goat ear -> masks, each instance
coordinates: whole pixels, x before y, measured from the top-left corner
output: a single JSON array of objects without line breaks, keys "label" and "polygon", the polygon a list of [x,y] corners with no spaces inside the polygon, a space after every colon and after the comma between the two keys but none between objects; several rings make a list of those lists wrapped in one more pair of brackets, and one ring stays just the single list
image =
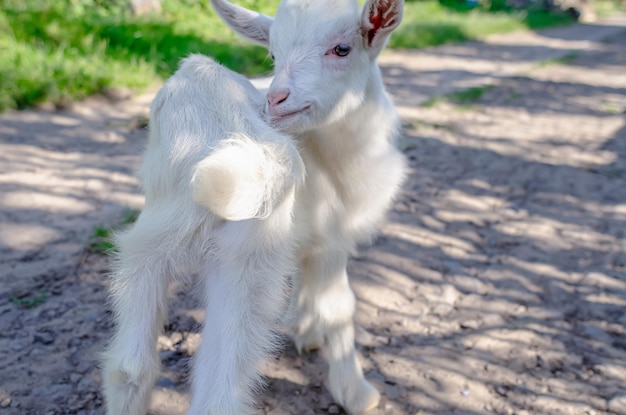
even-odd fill
[{"label": "goat ear", "polygon": [[211,0],[211,3],[217,14],[235,31],[244,37],[253,42],[266,47],[269,47],[269,34],[270,28],[273,22],[273,18],[269,16],[252,11],[240,6],[234,5],[224,0]]},{"label": "goat ear", "polygon": [[368,0],[364,7],[361,18],[361,31],[366,47],[369,48],[373,56],[377,56],[383,48],[389,36],[399,25],[402,19],[404,2],[401,0]]}]

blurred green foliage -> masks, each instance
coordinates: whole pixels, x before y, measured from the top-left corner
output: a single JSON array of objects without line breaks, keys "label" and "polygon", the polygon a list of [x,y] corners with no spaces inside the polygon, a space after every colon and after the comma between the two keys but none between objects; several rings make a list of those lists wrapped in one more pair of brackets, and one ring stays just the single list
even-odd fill
[{"label": "blurred green foliage", "polygon": [[[239,38],[228,29],[213,12],[207,2],[184,0],[163,0],[163,12],[157,15],[132,16],[125,0],[0,0],[0,110],[8,108],[24,108],[45,100],[57,103],[80,98],[114,87],[144,88],[161,81],[175,71],[180,59],[191,53],[202,53],[213,57],[230,68],[248,75],[267,73],[272,69],[265,49],[250,44]],[[247,0],[251,7],[260,2],[266,10],[271,2]]]},{"label": "blurred green foliage", "polygon": [[[162,12],[145,16],[132,16],[127,0],[0,0],[0,109],[29,107],[43,101],[58,103],[74,100],[115,87],[142,89],[157,84],[174,72],[181,58],[191,53],[201,53],[211,56],[229,68],[247,75],[259,75],[271,72],[271,62],[265,49],[252,45],[238,37],[216,16],[207,0],[162,0]],[[404,22],[390,40],[390,47],[415,48],[476,38],[487,34],[567,22],[565,17],[532,10],[520,11],[498,6],[506,0],[493,0],[488,4],[469,5],[465,0],[410,0],[406,2]],[[237,4],[272,15],[280,0],[234,0]]]},{"label": "blurred green foliage", "polygon": [[549,12],[543,9],[537,1],[526,8],[518,9],[508,5],[507,0],[483,0],[479,1],[457,0],[441,0],[437,1],[423,0],[407,0],[403,22],[399,29],[392,36],[388,46],[395,48],[419,48],[455,42],[478,39],[487,35],[525,29],[538,29],[558,25],[571,23],[572,19],[567,15],[557,11]]}]

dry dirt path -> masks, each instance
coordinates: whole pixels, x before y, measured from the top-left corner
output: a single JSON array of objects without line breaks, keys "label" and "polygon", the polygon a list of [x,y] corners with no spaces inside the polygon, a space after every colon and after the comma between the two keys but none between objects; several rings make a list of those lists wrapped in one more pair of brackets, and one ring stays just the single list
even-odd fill
[{"label": "dry dirt path", "polygon": [[[533,33],[495,36],[483,41],[416,51],[387,53],[381,60],[386,81],[402,115],[405,128],[401,145],[409,160],[409,177],[380,238],[349,265],[358,300],[358,344],[367,375],[383,392],[383,402],[372,414],[626,414],[626,18],[618,17],[591,25],[579,25]],[[0,117],[0,415],[103,414],[96,361],[112,327],[106,301],[107,258],[84,250],[95,226],[119,223],[127,209],[141,209],[142,202],[133,173],[146,137],[139,120],[147,115],[150,94],[114,104],[93,98],[66,112],[42,111],[9,112]],[[269,386],[260,398],[261,412],[274,415],[341,413],[323,386],[324,361],[317,354],[299,357],[289,344],[281,355],[263,365]],[[187,402],[186,365],[199,340],[197,332],[202,313],[188,296],[174,293],[170,324],[159,342],[164,371],[156,386],[152,414],[183,414]]]}]

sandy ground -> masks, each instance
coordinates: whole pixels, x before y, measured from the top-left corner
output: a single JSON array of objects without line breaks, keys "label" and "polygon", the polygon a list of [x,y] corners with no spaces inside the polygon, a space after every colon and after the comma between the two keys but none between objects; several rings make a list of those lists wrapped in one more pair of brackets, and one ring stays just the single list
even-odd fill
[{"label": "sandy ground", "polygon": [[[407,52],[388,52],[381,60],[385,79],[405,121],[401,145],[409,160],[408,179],[377,242],[349,264],[353,287],[358,296],[358,347],[367,376],[383,391],[383,401],[371,414],[626,414],[626,17],[619,17],[597,23],[524,34],[500,35],[478,42]],[[119,103],[94,98],[61,112],[43,110],[5,113],[0,119],[0,415],[104,414],[97,359],[112,330],[107,298],[108,258],[85,249],[95,227],[119,224],[128,209],[141,209],[142,201],[134,174],[147,135],[142,127],[152,95],[148,94]],[[282,354],[262,365],[268,386],[259,398],[260,414],[342,414],[324,387],[325,364],[317,353],[300,357],[289,343]],[[189,295],[174,294],[170,321],[159,341],[164,372],[155,386],[152,415],[183,414],[189,399],[186,366],[199,341],[198,329],[204,315]],[[483,94],[467,104],[431,98],[487,84]]]}]

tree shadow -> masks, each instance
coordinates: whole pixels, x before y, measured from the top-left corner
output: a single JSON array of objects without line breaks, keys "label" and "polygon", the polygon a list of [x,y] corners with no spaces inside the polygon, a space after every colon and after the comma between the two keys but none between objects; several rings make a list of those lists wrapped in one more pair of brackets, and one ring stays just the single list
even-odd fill
[{"label": "tree shadow", "polygon": [[[532,73],[526,76],[498,75],[497,85],[464,109],[453,103],[422,109],[419,123],[407,125],[402,143],[409,160],[409,175],[381,238],[351,264],[350,270],[360,302],[358,323],[370,334],[360,341],[379,376],[396,384],[407,407],[434,413],[495,413],[524,410],[533,413],[548,413],[554,408],[577,408],[613,412],[623,383],[626,323],[623,310],[626,293],[624,233],[626,226],[624,181],[626,177],[624,145],[626,138],[623,115],[597,107],[604,97],[624,95],[624,88],[594,83],[537,79]],[[391,94],[406,106],[411,86],[401,65],[386,68]],[[575,68],[607,70],[600,50],[567,62]],[[582,128],[547,133],[535,125],[559,125],[566,119]],[[418,72],[413,90],[437,89],[437,83],[425,86]],[[606,128],[584,129],[585,120],[593,118]],[[455,72],[460,81],[488,74]],[[611,56],[610,66],[618,66],[625,55]],[[568,158],[572,155],[598,155],[598,159]],[[536,133],[546,137],[534,142],[525,139]],[[619,37],[608,44],[609,51],[621,42]],[[390,355],[401,364],[386,364]]]},{"label": "tree shadow", "polygon": [[[456,413],[471,414],[575,410],[611,413],[611,401],[622,392],[626,357],[624,302],[626,295],[626,258],[623,240],[626,227],[624,181],[626,153],[626,130],[622,115],[600,110],[580,99],[625,94],[624,88],[570,81],[563,82],[497,73],[498,85],[478,99],[468,111],[458,111],[454,104],[419,111],[447,115],[440,124],[428,121],[406,127],[402,143],[409,162],[408,178],[380,238],[350,263],[349,269],[359,301],[357,339],[366,375],[383,393],[383,401],[373,414]],[[8,371],[29,371],[27,384],[4,386],[22,403],[21,413],[44,413],[51,408],[71,413],[71,402],[44,399],[46,390],[60,386],[80,393],[81,409],[103,414],[97,367],[98,354],[109,336],[112,321],[105,297],[107,262],[100,256],[82,254],[93,225],[113,223],[123,210],[139,202],[137,182],[132,176],[144,144],[145,130],[127,128],[128,117],[122,108],[108,114],[108,121],[84,130],[94,117],[76,112],[52,114],[53,123],[39,121],[34,113],[11,113],[0,120],[1,163],[0,262],[4,271],[0,277],[0,366],[2,379],[12,378]],[[324,386],[326,369],[320,355],[299,357],[288,343],[282,353],[265,368],[268,387],[258,400],[283,413],[327,413],[333,400]],[[402,65],[384,68],[391,92],[405,106],[413,105],[412,96],[442,95],[446,82],[455,87],[494,75],[489,70],[457,69],[416,73]],[[599,121],[597,134],[576,141],[564,133],[562,122],[535,142],[524,141],[525,128],[546,118],[577,120],[587,115]],[[192,295],[175,295],[167,336],[196,337],[203,316]],[[161,349],[165,378],[156,387],[185,392],[190,354],[182,342]],[[42,289],[50,293],[44,305],[26,311],[5,300],[19,290],[28,293]],[[568,64],[594,70],[592,59],[581,55]],[[562,157],[565,151],[593,156],[588,163]],[[610,65],[623,65],[623,54],[614,54]],[[64,259],[52,267],[44,259],[56,255]],[[503,48],[490,57],[506,60]],[[490,134],[499,122],[510,127]],[[460,56],[471,64],[470,48]],[[483,48],[471,44],[479,57]]]},{"label": "tree shadow", "polygon": [[[14,401],[11,408],[25,414],[46,413],[52,408],[63,413],[75,413],[80,410],[102,412],[98,362],[112,325],[107,308],[106,275],[109,269],[108,258],[90,254],[87,246],[95,226],[108,226],[119,221],[127,208],[138,208],[142,202],[134,174],[147,132],[130,126],[134,112],[141,114],[145,111],[129,107],[125,102],[115,105],[84,105],[100,110],[101,121],[81,107],[71,112],[9,112],[0,119],[0,254],[0,324],[2,328],[0,362],[1,389]],[[31,307],[21,300],[40,295],[43,301]],[[114,125],[124,119],[125,125]]]}]

